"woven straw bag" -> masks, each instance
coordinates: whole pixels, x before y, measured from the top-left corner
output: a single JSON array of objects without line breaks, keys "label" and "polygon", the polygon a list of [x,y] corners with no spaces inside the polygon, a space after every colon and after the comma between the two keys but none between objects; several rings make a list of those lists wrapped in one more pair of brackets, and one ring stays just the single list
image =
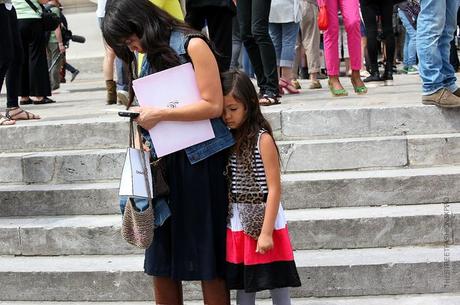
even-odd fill
[{"label": "woven straw bag", "polygon": [[[137,209],[133,198],[129,198],[126,204],[123,216],[122,229],[121,228],[122,237],[129,243],[137,247],[144,249],[148,248],[151,244],[153,240],[154,230],[154,215],[152,203],[152,195],[150,191],[148,172],[146,166],[145,154],[142,148],[142,142],[141,133],[138,126],[138,131],[140,147],[139,152],[144,165],[145,180],[148,197],[148,206],[144,211],[140,211]],[[130,125],[130,147],[135,148],[133,120],[131,118]]]}]

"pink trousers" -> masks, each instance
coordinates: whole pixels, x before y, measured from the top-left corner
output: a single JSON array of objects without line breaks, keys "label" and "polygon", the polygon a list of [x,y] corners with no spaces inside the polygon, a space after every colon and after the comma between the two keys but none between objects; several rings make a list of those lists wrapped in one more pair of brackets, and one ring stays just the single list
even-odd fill
[{"label": "pink trousers", "polygon": [[350,59],[351,70],[360,70],[361,66],[361,42],[359,4],[359,0],[323,0],[326,4],[328,15],[328,29],[324,33],[324,44],[326,65],[329,76],[338,76],[340,71],[339,69],[340,65],[338,40],[339,30],[340,32],[338,15],[339,9],[342,13],[344,25],[347,34],[348,48]]}]

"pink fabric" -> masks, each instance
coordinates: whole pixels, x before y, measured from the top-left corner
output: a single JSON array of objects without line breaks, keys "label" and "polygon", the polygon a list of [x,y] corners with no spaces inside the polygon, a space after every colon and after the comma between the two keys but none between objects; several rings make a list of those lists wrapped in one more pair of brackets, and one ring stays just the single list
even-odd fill
[{"label": "pink fabric", "polygon": [[340,30],[338,17],[339,7],[342,14],[345,28],[347,35],[351,69],[354,70],[360,70],[361,66],[361,40],[360,25],[359,0],[324,0],[326,4],[328,15],[328,29],[324,34],[324,42],[326,66],[329,76],[339,76],[339,64],[340,66],[339,55],[338,35]]}]

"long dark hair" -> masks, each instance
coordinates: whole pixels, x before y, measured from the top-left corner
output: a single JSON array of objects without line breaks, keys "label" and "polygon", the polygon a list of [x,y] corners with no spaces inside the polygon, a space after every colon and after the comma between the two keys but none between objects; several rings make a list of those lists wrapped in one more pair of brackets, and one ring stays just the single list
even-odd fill
[{"label": "long dark hair", "polygon": [[246,110],[246,114],[244,120],[239,128],[235,130],[232,130],[236,142],[234,149],[238,157],[244,150],[253,148],[257,143],[259,131],[262,129],[266,130],[273,138],[273,134],[271,126],[262,114],[259,103],[259,99],[253,84],[248,76],[242,71],[235,70],[227,72],[221,74],[221,79],[224,97],[225,96],[230,94],[234,99],[243,104]]},{"label": "long dark hair", "polygon": [[[135,61],[134,55],[125,44],[125,40],[134,34],[140,39],[142,47],[152,68],[157,71],[167,69],[179,65],[180,61],[178,55],[169,45],[170,34],[173,29],[189,34],[197,32],[181,21],[173,17],[147,0],[108,0],[106,8],[106,12],[102,26],[102,30],[103,36],[106,42],[114,51],[116,55],[130,66],[130,83],[137,65],[132,63]],[[134,95],[130,84],[130,104]]]}]

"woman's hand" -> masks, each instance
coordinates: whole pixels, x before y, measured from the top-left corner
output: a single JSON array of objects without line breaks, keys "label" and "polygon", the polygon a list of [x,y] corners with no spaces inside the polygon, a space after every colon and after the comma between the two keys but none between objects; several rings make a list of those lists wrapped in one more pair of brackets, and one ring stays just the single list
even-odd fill
[{"label": "woman's hand", "polygon": [[157,107],[134,107],[129,110],[136,112],[139,112],[139,115],[135,120],[140,126],[147,130],[149,130],[153,128],[156,124],[162,120],[162,109]]},{"label": "woman's hand", "polygon": [[268,251],[272,249],[273,249],[274,244],[272,235],[261,233],[257,241],[256,253],[264,254]]}]

